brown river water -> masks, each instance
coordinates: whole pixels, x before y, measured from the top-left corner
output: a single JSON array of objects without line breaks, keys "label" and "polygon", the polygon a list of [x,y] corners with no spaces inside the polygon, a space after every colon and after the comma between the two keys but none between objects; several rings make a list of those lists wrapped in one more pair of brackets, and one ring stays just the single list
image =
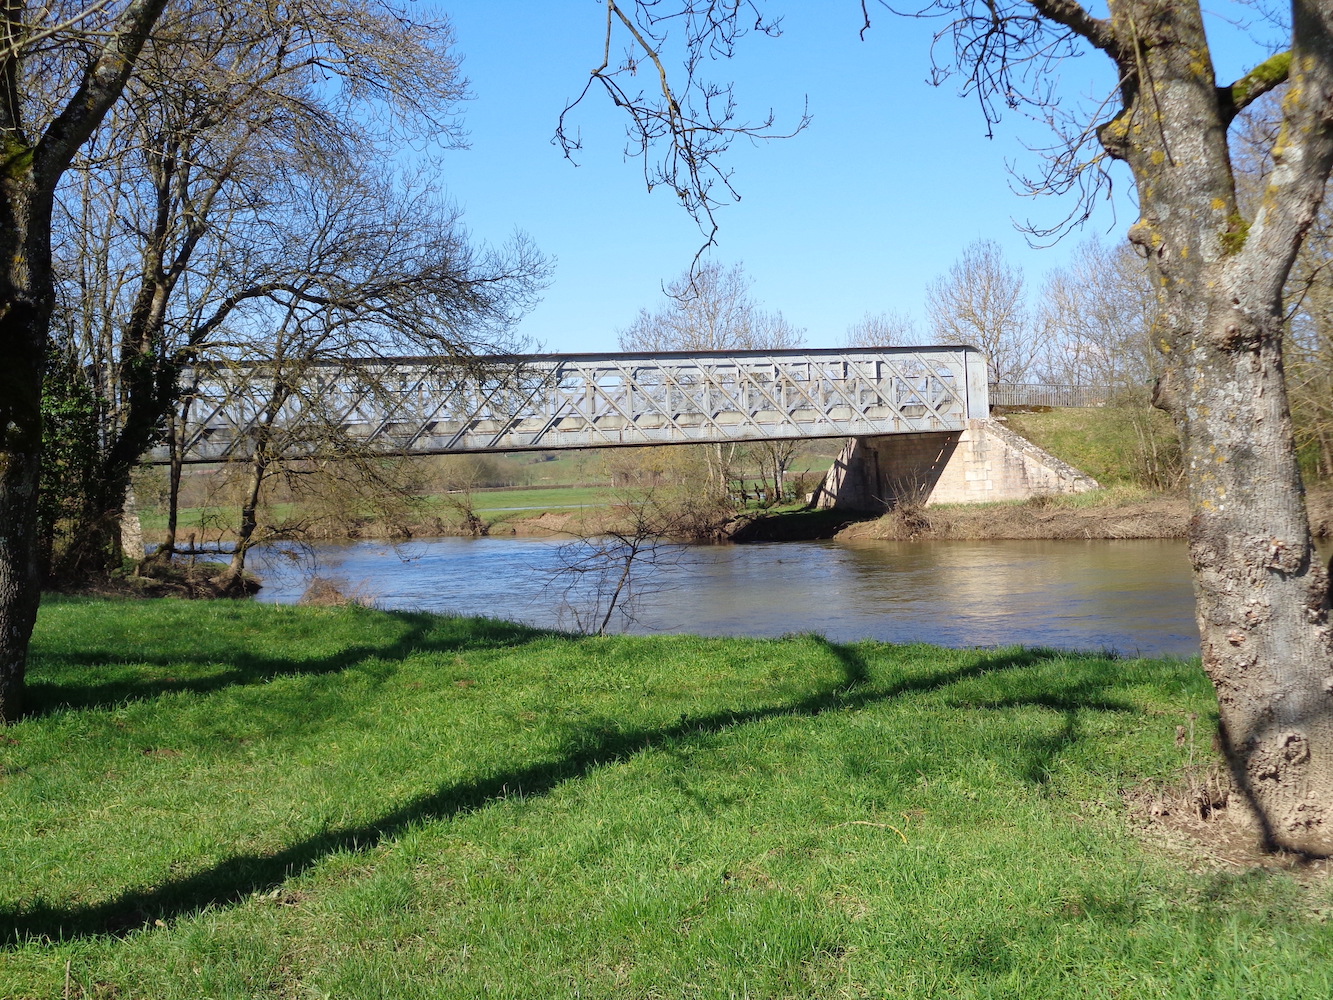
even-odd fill
[{"label": "brown river water", "polygon": [[[855,542],[821,541],[719,546],[672,546],[655,565],[642,567],[633,579],[639,594],[633,622],[614,616],[612,630],[756,636],[817,632],[834,641],[876,639],[901,643],[922,641],[951,647],[1038,646],[1140,655],[1195,656],[1198,642],[1185,544],[1177,540],[934,541],[914,542]],[[600,617],[592,591],[567,593],[570,577],[557,571],[569,554],[558,538],[441,538],[418,540],[396,547],[379,542],[319,545],[303,553],[256,552],[252,566],[265,583],[259,601],[295,602],[316,572],[383,608],[493,616],[545,627],[570,628]]]}]

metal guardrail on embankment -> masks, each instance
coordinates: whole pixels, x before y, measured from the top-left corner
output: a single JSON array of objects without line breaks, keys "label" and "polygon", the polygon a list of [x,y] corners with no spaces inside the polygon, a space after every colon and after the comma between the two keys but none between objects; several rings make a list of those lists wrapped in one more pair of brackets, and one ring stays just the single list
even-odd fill
[{"label": "metal guardrail on embankment", "polygon": [[989,400],[992,407],[1084,407],[1105,406],[1111,391],[1108,386],[1053,385],[1047,384],[990,384],[989,389]]}]

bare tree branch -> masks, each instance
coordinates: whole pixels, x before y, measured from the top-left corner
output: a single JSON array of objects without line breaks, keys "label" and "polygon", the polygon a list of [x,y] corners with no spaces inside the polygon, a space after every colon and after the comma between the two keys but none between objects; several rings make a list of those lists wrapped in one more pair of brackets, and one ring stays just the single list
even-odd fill
[{"label": "bare tree branch", "polygon": [[1290,74],[1292,55],[1289,50],[1274,55],[1257,66],[1229,86],[1219,88],[1219,105],[1228,124],[1239,113],[1263,96],[1287,81]]},{"label": "bare tree branch", "polygon": [[1281,298],[1282,289],[1304,235],[1316,217],[1333,163],[1333,131],[1330,127],[1330,97],[1333,93],[1333,13],[1324,7],[1298,3],[1294,5],[1293,46],[1288,61],[1292,89],[1284,101],[1282,126],[1272,150],[1273,167],[1254,222],[1240,238],[1241,247],[1233,266],[1245,275],[1242,280],[1253,288],[1256,302],[1245,307],[1258,309],[1257,303]]},{"label": "bare tree branch", "polygon": [[[764,140],[789,137],[803,130],[811,120],[805,112],[791,129],[776,131],[772,112],[762,122],[736,122],[732,88],[708,83],[698,75],[704,58],[730,58],[738,38],[747,33],[738,20],[742,9],[754,14],[753,30],[774,37],[780,32],[778,22],[767,20],[749,0],[690,0],[669,14],[658,13],[659,0],[638,0],[633,18],[620,0],[607,0],[607,21],[601,63],[593,69],[581,93],[560,113],[555,140],[570,160],[583,145],[572,125],[572,113],[584,102],[595,82],[615,105],[629,114],[627,155],[641,158],[645,183],[650,191],[660,185],[668,185],[705,234],[704,248],[714,243],[718,227],[714,210],[740,196],[721,160],[737,137]],[[678,24],[684,36],[684,73],[681,87],[673,87],[665,53],[671,25]],[[636,76],[641,60],[646,60],[656,72],[655,97],[627,87],[623,81]],[[611,49],[616,24],[620,25],[632,44],[619,63],[612,62]]]},{"label": "bare tree branch", "polygon": [[1073,0],[1029,0],[1044,17],[1071,30],[1108,55],[1118,63],[1126,59],[1128,54],[1111,21],[1095,17],[1081,5]]},{"label": "bare tree branch", "polygon": [[[110,26],[95,59],[88,64],[78,89],[40,137],[33,152],[34,174],[43,187],[53,189],[80,146],[88,139],[121,94],[152,26],[165,8],[167,0],[131,0],[114,24]],[[3,57],[6,63],[18,59],[16,55]]]}]

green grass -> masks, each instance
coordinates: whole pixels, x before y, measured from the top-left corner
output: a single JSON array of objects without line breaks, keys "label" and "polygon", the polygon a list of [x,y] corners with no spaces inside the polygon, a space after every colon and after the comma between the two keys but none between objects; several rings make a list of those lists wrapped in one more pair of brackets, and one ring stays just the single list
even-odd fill
[{"label": "green grass", "polygon": [[552,453],[553,457],[546,461],[534,462],[524,455],[508,455],[504,457],[512,461],[521,461],[525,463],[522,470],[527,482],[537,488],[543,483],[585,483],[591,478],[601,477],[601,466],[604,462],[603,454],[595,452],[561,451]]},{"label": "green grass", "polygon": [[1080,493],[1062,494],[1039,494],[1031,498],[967,503],[944,503],[931,505],[931,510],[955,510],[983,512],[987,510],[1000,510],[1026,507],[1040,511],[1049,510],[1092,510],[1103,508],[1114,510],[1162,498],[1164,494],[1136,484],[1122,482]]},{"label": "green grass", "polygon": [[[160,510],[155,507],[146,506],[138,510],[142,529],[150,541],[155,541],[166,531],[167,517],[165,510]],[[191,532],[200,532],[200,521],[206,514],[213,518],[217,513],[217,508],[188,507],[178,510],[178,532],[184,545],[184,536]],[[210,524],[210,537],[214,532]]]},{"label": "green grass", "polygon": [[1176,727],[1190,711],[1208,716],[1211,694],[1195,663],[1061,655],[1039,650],[953,651],[924,646],[831,643],[813,635],[767,640],[562,636],[498,622],[367,611],[165,601],[129,603],[66,599],[45,604],[34,643],[33,715],[0,737],[0,995],[9,998],[1068,997],[1326,998],[1333,990],[1333,935],[1321,920],[1330,893],[1268,869],[1214,868],[1144,845],[1127,817],[1120,790],[1180,770],[1192,748],[1175,746]]},{"label": "green grass", "polygon": [[[210,543],[222,533],[234,533],[241,512],[237,505],[218,505],[183,507],[178,509],[177,522],[177,544],[184,545],[189,535],[195,534],[200,542],[207,539]],[[138,511],[142,531],[149,542],[156,543],[165,533],[167,525],[167,514],[165,508],[146,506]],[[286,519],[295,516],[298,510],[297,504],[286,502],[271,505],[265,516]]]},{"label": "green grass", "polygon": [[1133,407],[1058,408],[1047,412],[1013,413],[1006,416],[1008,427],[1057,457],[1097,480],[1102,486],[1135,485],[1143,479],[1147,452],[1153,440],[1161,453],[1170,452],[1175,436],[1170,419],[1164,412],[1141,405]]},{"label": "green grass", "polygon": [[[520,508],[524,516],[538,513],[544,509],[564,509],[582,506],[604,506],[616,500],[616,492],[608,487],[563,487],[559,488],[531,488],[494,491],[474,491],[470,497],[478,512]],[[444,503],[437,499],[437,504]]]}]

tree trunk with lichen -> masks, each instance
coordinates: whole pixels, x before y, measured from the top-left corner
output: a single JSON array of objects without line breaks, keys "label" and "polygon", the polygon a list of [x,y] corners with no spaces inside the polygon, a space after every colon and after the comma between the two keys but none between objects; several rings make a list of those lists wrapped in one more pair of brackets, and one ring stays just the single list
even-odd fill
[{"label": "tree trunk with lichen", "polygon": [[[1294,47],[1289,61],[1279,56],[1233,88],[1217,88],[1198,6],[1163,0],[1113,3],[1111,22],[1123,80],[1124,111],[1098,133],[1107,152],[1129,164],[1137,182],[1141,215],[1129,233],[1159,274],[1164,320],[1160,346],[1167,361],[1155,399],[1181,427],[1192,516],[1189,531],[1204,666],[1217,690],[1224,746],[1236,788],[1252,805],[1272,846],[1319,855],[1333,854],[1333,650],[1327,575],[1315,559],[1283,375],[1283,286],[1303,236],[1315,216],[1333,160],[1333,11],[1295,6]],[[1238,210],[1226,129],[1254,92],[1290,75],[1282,135],[1274,151],[1275,169],[1256,218],[1247,221]]]},{"label": "tree trunk with lichen", "polygon": [[[1222,738],[1237,789],[1251,802],[1272,845],[1319,855],[1333,854],[1333,644],[1330,640],[1328,580],[1314,553],[1281,372],[1281,340],[1258,323],[1242,329],[1223,308],[1205,335],[1182,347],[1187,354],[1180,367],[1189,377],[1168,407],[1183,425],[1192,515],[1189,531],[1204,666],[1217,689]],[[1241,331],[1251,345],[1239,350],[1217,345],[1216,340]]]}]

